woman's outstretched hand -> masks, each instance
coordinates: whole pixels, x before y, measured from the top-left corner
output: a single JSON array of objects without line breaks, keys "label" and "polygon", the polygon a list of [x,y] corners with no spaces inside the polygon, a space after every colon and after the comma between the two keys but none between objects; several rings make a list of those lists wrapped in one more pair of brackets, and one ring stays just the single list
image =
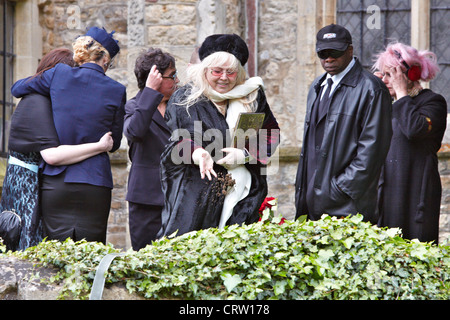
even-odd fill
[{"label": "woman's outstretched hand", "polygon": [[210,180],[212,179],[211,175],[212,175],[217,178],[217,175],[214,170],[213,168],[214,162],[209,152],[208,152],[200,147],[193,152],[192,157],[194,164],[198,165],[200,170],[201,178],[204,179],[206,174],[206,177]]},{"label": "woman's outstretched hand", "polygon": [[231,148],[225,148],[221,150],[223,152],[227,154],[225,157],[217,161],[217,164],[224,166],[227,170],[231,169],[236,168],[236,167],[245,163],[245,155],[243,150],[241,149],[233,148],[229,147]]}]

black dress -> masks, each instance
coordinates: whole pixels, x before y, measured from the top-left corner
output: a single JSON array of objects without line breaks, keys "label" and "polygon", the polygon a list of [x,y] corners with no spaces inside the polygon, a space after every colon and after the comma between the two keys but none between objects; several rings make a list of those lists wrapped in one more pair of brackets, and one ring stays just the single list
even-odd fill
[{"label": "black dress", "polygon": [[[161,156],[161,181],[165,200],[162,215],[162,227],[157,237],[168,236],[178,230],[177,236],[192,231],[218,226],[220,219],[225,197],[223,190],[227,188],[227,170],[222,166],[214,164],[214,169],[218,176],[210,181],[206,178],[201,180],[198,165],[179,163],[182,157],[189,163],[192,151],[198,146],[197,141],[202,141],[201,147],[206,148],[217,139],[227,142],[228,126],[225,118],[211,101],[204,97],[186,111],[185,105],[178,105],[184,101],[189,93],[189,84],[174,93],[169,101],[165,115],[170,130],[184,129],[189,132],[189,136],[170,142]],[[266,175],[262,173],[270,156],[275,150],[279,141],[279,126],[268,105],[264,92],[260,88],[257,98],[258,106],[256,112],[265,112],[265,117],[263,129],[267,129],[267,136],[260,136],[259,144],[263,138],[268,148],[258,154],[252,154],[258,163],[245,165],[251,175],[251,187],[248,195],[234,206],[233,212],[226,225],[257,222],[259,218],[258,210],[267,194],[267,186]],[[222,158],[223,154],[217,148],[210,153],[214,160]],[[208,136],[209,129],[215,129],[222,133],[220,137]],[[189,150],[188,154],[182,154],[182,150]]]},{"label": "black dress", "polygon": [[31,94],[24,97],[17,106],[11,120],[11,126],[9,142],[9,163],[13,158],[14,162],[8,164],[3,185],[1,201],[1,210],[15,210],[22,220],[23,225],[18,247],[8,249],[15,250],[24,250],[29,247],[37,245],[44,238],[44,231],[40,211],[40,175],[37,169],[42,160],[39,152],[45,149],[58,146],[59,140],[53,122],[50,99],[44,96],[36,94]]},{"label": "black dress", "polygon": [[393,104],[393,118],[392,123],[393,135],[389,152],[385,162],[381,182],[380,203],[380,213],[379,226],[400,227],[405,238],[410,239],[416,238],[422,241],[438,241],[440,205],[442,190],[438,167],[437,153],[440,148],[446,127],[447,105],[444,97],[425,88],[414,98],[407,96],[400,99]]}]

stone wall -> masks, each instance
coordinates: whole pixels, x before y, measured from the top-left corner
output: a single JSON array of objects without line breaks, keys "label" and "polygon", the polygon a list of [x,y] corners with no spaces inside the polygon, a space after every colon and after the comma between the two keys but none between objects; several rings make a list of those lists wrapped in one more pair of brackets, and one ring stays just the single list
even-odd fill
[{"label": "stone wall", "polygon": [[110,155],[114,186],[112,193],[112,198],[110,214],[108,221],[107,237],[106,241],[112,243],[117,248],[121,248],[125,250],[131,247],[131,242],[129,234],[128,219],[128,206],[125,200],[127,190],[128,168],[128,162],[127,149],[123,146],[121,149]]},{"label": "stone wall", "polygon": [[[450,152],[446,151],[439,152],[439,170],[441,177],[442,186],[443,192],[442,190],[441,206],[439,234],[439,240],[441,243],[448,238],[450,241]],[[443,149],[446,149],[445,144]]]},{"label": "stone wall", "polygon": [[[62,290],[62,285],[51,283],[42,282],[41,279],[48,279],[56,275],[57,271],[50,267],[35,267],[32,262],[18,259],[14,257],[2,257],[0,260],[0,300],[57,300]],[[116,283],[118,284],[108,285],[103,290],[102,300],[143,300],[144,298],[136,294],[130,294],[123,283]]]},{"label": "stone wall", "polygon": [[[257,73],[264,80],[268,102],[280,126],[281,139],[278,154],[273,158],[268,177],[269,189],[269,196],[277,197],[279,201],[279,212],[287,218],[293,218],[294,212],[294,187],[296,168],[296,158],[290,157],[299,151],[300,140],[302,136],[299,129],[303,129],[304,108],[303,103],[304,99],[299,94],[298,82],[302,74],[298,72],[297,45],[298,10],[296,1],[282,0],[280,1],[268,1],[260,2],[258,27],[258,60]],[[283,17],[282,23],[275,17]]]}]

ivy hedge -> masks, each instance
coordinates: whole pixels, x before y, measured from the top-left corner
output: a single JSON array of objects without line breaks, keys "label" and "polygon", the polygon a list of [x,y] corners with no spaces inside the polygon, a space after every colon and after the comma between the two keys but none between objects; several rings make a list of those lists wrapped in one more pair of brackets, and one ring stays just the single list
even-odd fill
[{"label": "ivy hedge", "polygon": [[[326,216],[318,221],[309,221],[302,219],[281,223],[277,219],[241,226],[230,226],[220,230],[213,228],[157,241],[138,252],[131,250],[113,260],[106,275],[106,283],[124,282],[129,291],[154,299],[360,299],[450,299],[450,243],[437,245],[402,239],[399,229],[379,228],[363,221],[359,214],[342,219]],[[45,281],[64,283],[64,288],[59,298],[88,298],[98,264],[106,254],[120,251],[111,245],[83,241],[75,242],[69,239],[64,242],[47,241],[21,252],[9,253],[24,259],[33,260],[38,266],[53,266],[59,270],[56,276]]]}]

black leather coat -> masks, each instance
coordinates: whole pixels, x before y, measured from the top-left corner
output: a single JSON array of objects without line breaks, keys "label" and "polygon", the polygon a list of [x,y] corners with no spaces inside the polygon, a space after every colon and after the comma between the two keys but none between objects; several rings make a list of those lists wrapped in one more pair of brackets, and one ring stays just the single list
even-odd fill
[{"label": "black leather coat", "polygon": [[[389,91],[381,80],[362,68],[360,62],[356,59],[355,64],[338,85],[333,94],[325,123],[323,139],[318,158],[315,176],[310,191],[314,198],[314,212],[308,212],[308,218],[315,220],[320,218],[323,213],[331,215],[344,216],[351,214],[361,213],[367,221],[376,222],[378,218],[377,201],[377,193],[379,176],[390,145],[392,133],[391,117],[392,107]],[[320,84],[325,78],[326,73],[316,79],[311,86],[308,94],[303,143],[296,179],[296,217],[305,214],[306,174],[306,153],[313,151],[314,146],[307,146],[307,136],[310,130],[311,109],[320,90]]]}]

